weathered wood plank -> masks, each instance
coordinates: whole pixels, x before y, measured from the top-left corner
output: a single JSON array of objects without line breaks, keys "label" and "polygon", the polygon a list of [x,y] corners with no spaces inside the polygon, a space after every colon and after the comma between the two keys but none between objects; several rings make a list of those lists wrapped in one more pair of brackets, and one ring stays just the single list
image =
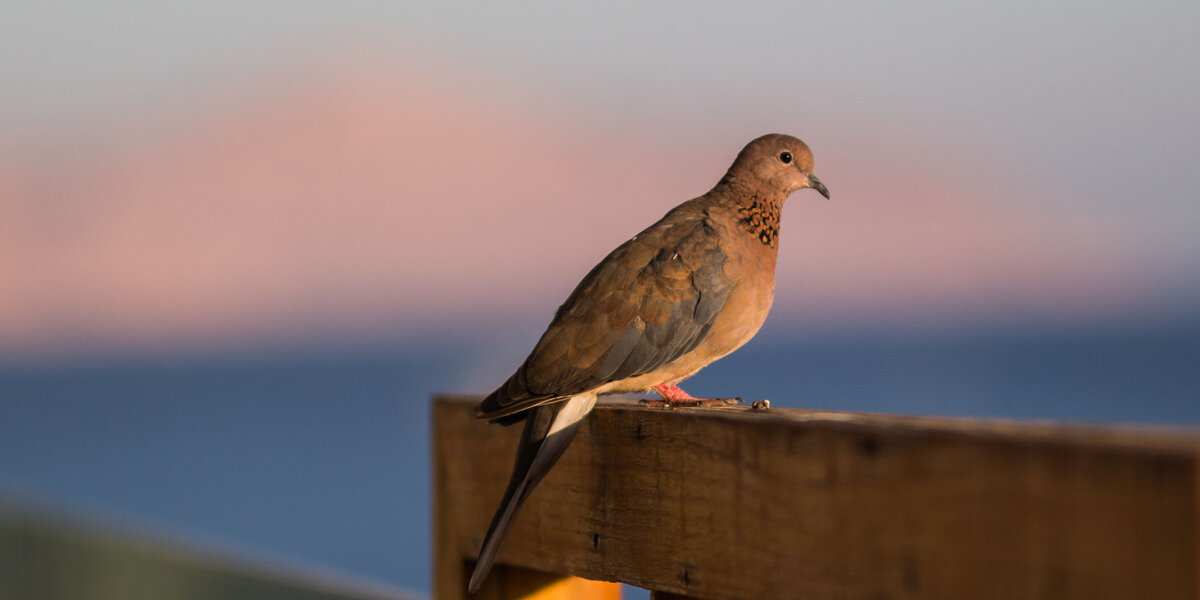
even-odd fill
[{"label": "weathered wood plank", "polygon": [[[1115,598],[1200,598],[1199,434],[1192,432],[783,410],[715,409],[661,410],[618,403],[599,406],[561,461],[528,500],[500,556],[499,562],[544,572],[626,582],[659,591],[699,598]],[[465,563],[474,557],[507,479],[519,430],[488,425],[471,418],[472,399],[441,398],[434,405],[435,485],[438,598],[447,585],[463,585]]]},{"label": "weathered wood plank", "polygon": [[[434,597],[440,600],[458,600],[467,597],[466,587],[481,540],[477,540],[474,551],[465,552],[461,541],[469,533],[461,529],[462,523],[457,516],[460,504],[448,501],[459,493],[459,475],[455,471],[442,468],[448,460],[461,461],[464,450],[470,451],[469,443],[464,445],[465,440],[448,437],[438,438],[436,434],[444,420],[435,414],[435,438],[433,452],[433,532],[434,570],[433,577]],[[622,587],[617,583],[596,581],[503,564],[496,564],[482,587],[470,598],[481,600],[620,600]],[[492,516],[490,511],[484,519],[484,529],[474,534],[481,538]],[[507,482],[507,472],[503,477]]]}]

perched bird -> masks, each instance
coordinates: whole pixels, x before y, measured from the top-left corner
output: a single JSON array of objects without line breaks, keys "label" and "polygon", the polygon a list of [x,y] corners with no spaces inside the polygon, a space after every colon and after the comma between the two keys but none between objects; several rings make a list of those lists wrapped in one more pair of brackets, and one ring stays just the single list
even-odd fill
[{"label": "perched bird", "polygon": [[476,409],[476,417],[507,425],[526,421],[510,482],[486,535],[468,589],[476,592],[490,570],[499,548],[522,503],[559,458],[600,395],[655,390],[668,406],[725,403],[729,400],[693,398],[675,384],[744,344],[759,330],[772,303],[781,209],[786,198],[796,190],[812,187],[828,199],[830,193],[813,172],[813,157],[807,145],[795,137],[774,133],[750,141],[712,190],[671,210],[664,217],[614,250],[589,272],[563,304],[527,359],[501,387],[489,395]]}]

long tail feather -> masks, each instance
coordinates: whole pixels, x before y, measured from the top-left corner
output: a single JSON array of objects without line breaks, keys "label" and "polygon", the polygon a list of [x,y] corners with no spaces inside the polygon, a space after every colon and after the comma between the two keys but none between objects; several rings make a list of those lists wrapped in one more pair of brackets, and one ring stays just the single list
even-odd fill
[{"label": "long tail feather", "polygon": [[596,394],[582,394],[574,396],[562,403],[540,406],[533,409],[526,421],[512,475],[502,501],[486,534],[478,560],[469,582],[468,589],[472,594],[478,589],[490,571],[498,553],[500,546],[524,501],[566,449],[576,432],[581,421],[593,409],[596,399]]}]

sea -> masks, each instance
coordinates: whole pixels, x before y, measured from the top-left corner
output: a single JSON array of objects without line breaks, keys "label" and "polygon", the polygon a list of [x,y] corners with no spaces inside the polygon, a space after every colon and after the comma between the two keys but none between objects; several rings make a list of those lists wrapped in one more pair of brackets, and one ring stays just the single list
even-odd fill
[{"label": "sea", "polygon": [[[521,357],[509,351],[512,364],[497,366],[486,347],[465,341],[417,341],[355,349],[286,351],[231,358],[102,358],[0,365],[0,500],[125,529],[165,533],[186,543],[305,566],[428,595],[431,587],[429,399],[436,393],[481,392],[498,384]],[[1064,331],[1011,330],[962,334],[857,334],[764,335],[688,380],[683,387],[695,395],[771,399],[772,406],[895,413],[1200,427],[1200,320],[1169,325]]]}]

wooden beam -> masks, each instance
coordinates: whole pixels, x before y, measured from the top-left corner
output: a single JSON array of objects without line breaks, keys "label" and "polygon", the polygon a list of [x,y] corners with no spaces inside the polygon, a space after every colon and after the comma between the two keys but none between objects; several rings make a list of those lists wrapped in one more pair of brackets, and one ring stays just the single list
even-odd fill
[{"label": "wooden beam", "polygon": [[[462,446],[462,440],[448,437],[438,438],[436,432],[444,421],[435,415],[435,438],[433,452],[433,480],[434,571],[433,576],[434,598],[441,600],[459,600],[467,597],[467,583],[491,515],[485,517],[483,530],[472,532],[462,530],[463,523],[456,517],[459,500],[451,495],[459,493],[456,484],[460,476],[440,467],[452,456],[461,457],[464,450],[469,452],[470,448]],[[546,572],[514,565],[496,564],[482,587],[470,598],[477,600],[621,600],[621,586],[617,583],[597,581]],[[475,550],[465,552],[461,539],[474,533]],[[508,429],[500,434],[516,432],[519,438],[520,427]],[[515,437],[513,451],[515,457]]]},{"label": "wooden beam", "polygon": [[[908,417],[775,409],[656,409],[620,401],[600,404],[559,463],[528,500],[501,553],[499,563],[543,573],[631,583],[666,594],[703,598],[1022,598],[1139,599],[1200,597],[1199,433],[1190,431],[1071,426],[1061,424]],[[434,404],[435,588],[438,598],[461,598],[469,566],[505,486],[520,431],[473,420],[471,410],[476,398],[438,398]]]}]

